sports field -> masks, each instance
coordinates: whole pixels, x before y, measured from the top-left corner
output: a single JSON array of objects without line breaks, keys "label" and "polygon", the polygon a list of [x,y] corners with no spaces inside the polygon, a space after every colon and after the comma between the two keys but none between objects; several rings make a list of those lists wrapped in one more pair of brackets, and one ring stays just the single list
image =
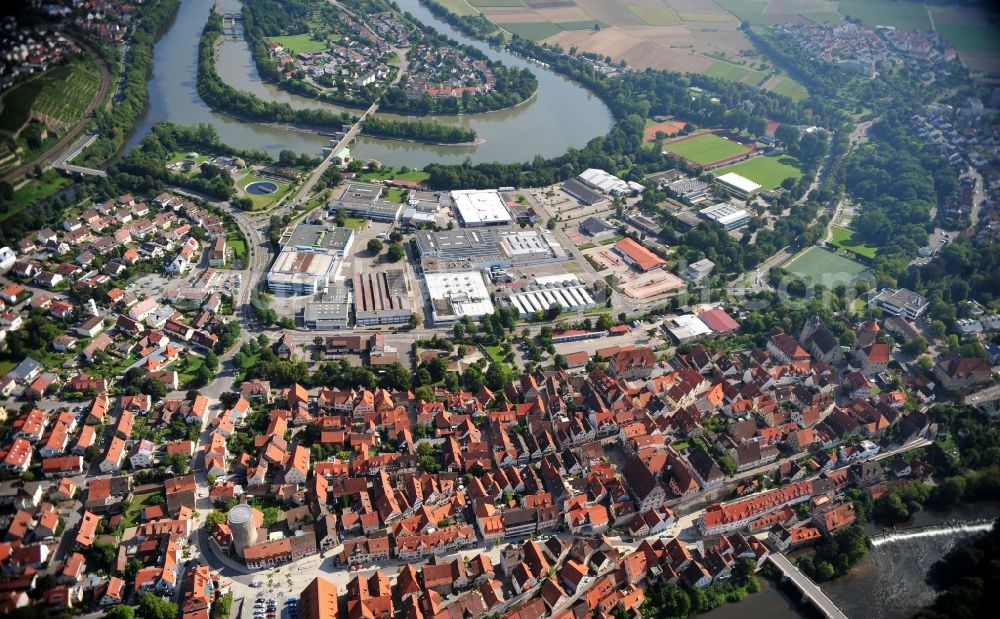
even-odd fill
[{"label": "sports field", "polygon": [[300,34],[298,35],[288,35],[265,38],[269,42],[276,42],[293,54],[306,53],[314,53],[321,52],[327,49],[326,41],[316,40],[309,34]]},{"label": "sports field", "polygon": [[785,179],[791,177],[797,180],[803,176],[803,170],[799,167],[800,163],[793,157],[785,155],[755,157],[742,162],[719,168],[712,172],[717,176],[731,172],[735,172],[759,184],[766,189],[777,189]]},{"label": "sports field", "polygon": [[814,284],[821,284],[828,289],[841,285],[848,285],[857,275],[865,270],[864,266],[852,260],[820,247],[810,247],[801,252],[782,267],[788,272]]},{"label": "sports field", "polygon": [[705,133],[689,139],[664,144],[664,150],[675,154],[694,163],[705,165],[745,153],[750,151],[745,146],[710,133]]},{"label": "sports field", "polygon": [[836,226],[832,226],[832,234],[831,243],[839,248],[852,252],[856,255],[871,259],[875,257],[878,251],[878,248],[870,246],[859,240],[855,239],[854,232],[848,229]]}]

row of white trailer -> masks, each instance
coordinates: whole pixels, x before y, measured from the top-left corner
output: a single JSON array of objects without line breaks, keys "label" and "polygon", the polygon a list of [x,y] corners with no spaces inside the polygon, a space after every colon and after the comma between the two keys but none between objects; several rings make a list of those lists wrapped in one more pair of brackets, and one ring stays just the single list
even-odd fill
[{"label": "row of white trailer", "polygon": [[513,294],[509,297],[512,305],[517,308],[522,316],[529,316],[540,310],[545,311],[554,304],[561,306],[563,310],[574,311],[580,311],[597,307],[596,302],[583,285],[571,287],[557,287],[532,290]]}]

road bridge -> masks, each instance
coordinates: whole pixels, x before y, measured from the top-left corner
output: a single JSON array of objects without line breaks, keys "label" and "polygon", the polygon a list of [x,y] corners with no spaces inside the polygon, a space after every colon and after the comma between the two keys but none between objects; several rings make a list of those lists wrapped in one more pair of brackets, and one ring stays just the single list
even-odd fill
[{"label": "road bridge", "polygon": [[807,600],[828,619],[848,619],[847,615],[810,579],[804,574],[782,554],[777,552],[773,552],[767,557],[781,572],[785,581],[791,581],[802,594],[804,600]]}]

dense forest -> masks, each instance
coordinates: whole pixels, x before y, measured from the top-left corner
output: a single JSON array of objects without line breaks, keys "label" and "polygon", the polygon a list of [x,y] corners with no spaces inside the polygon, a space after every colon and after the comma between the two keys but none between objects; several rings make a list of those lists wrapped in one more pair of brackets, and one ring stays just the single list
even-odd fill
[{"label": "dense forest", "polygon": [[861,240],[880,249],[873,265],[873,272],[881,283],[892,284],[903,272],[920,247],[926,245],[928,235],[934,226],[933,210],[957,199],[957,173],[938,152],[913,138],[909,131],[905,111],[887,111],[881,119],[872,125],[869,132],[870,141],[857,146],[845,162],[844,183],[847,193],[862,206],[854,227]]},{"label": "dense forest", "polygon": [[99,136],[97,140],[81,153],[76,162],[81,165],[90,166],[98,165],[110,159],[121,147],[127,134],[145,110],[148,99],[148,84],[153,68],[153,47],[175,15],[179,7],[179,0],[153,0],[137,10],[141,15],[136,26],[125,63],[124,83],[119,99],[109,111],[102,108],[96,110],[95,115]]},{"label": "dense forest", "polygon": [[989,532],[958,544],[932,566],[929,580],[939,593],[931,606],[917,613],[913,619],[971,619],[988,616],[996,610],[1000,597],[1000,521],[996,521]]},{"label": "dense forest", "polygon": [[[215,69],[215,43],[223,34],[221,16],[213,12],[209,17],[200,40],[197,85],[199,95],[212,108],[251,122],[277,122],[338,132],[345,124],[352,124],[357,119],[346,113],[337,113],[324,109],[297,109],[286,103],[267,102],[250,93],[238,90],[228,85],[220,78]],[[455,126],[426,122],[386,121],[378,119],[368,119],[365,125],[365,133],[373,136],[451,144],[473,142],[476,138],[476,131]]]},{"label": "dense forest", "polygon": [[[248,0],[244,6],[244,30],[260,75],[265,79],[279,84],[282,88],[301,95],[351,107],[366,108],[381,95],[380,110],[403,114],[444,114],[477,113],[502,109],[517,105],[532,96],[537,88],[537,80],[530,70],[508,67],[491,60],[478,50],[450,40],[433,29],[408,18],[420,35],[414,42],[454,48],[471,58],[485,62],[495,77],[495,88],[488,93],[466,94],[461,97],[432,98],[428,95],[410,99],[402,85],[395,85],[384,89],[366,87],[357,94],[347,94],[322,90],[297,78],[285,78],[267,50],[266,37],[311,31],[310,18],[318,14],[320,20],[330,22],[342,20],[339,10],[324,2],[318,3],[314,0],[285,0],[276,3],[270,0]],[[352,0],[343,4],[356,15],[392,10],[392,6],[382,0]],[[403,76],[401,84],[405,84],[407,77]]]}]

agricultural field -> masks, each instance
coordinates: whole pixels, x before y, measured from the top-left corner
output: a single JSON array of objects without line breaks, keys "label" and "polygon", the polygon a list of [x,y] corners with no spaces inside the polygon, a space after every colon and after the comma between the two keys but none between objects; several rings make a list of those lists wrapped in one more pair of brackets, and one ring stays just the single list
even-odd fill
[{"label": "agricultural field", "polygon": [[831,22],[836,23],[843,21],[842,17],[838,12],[838,2],[834,0],[717,0],[717,4],[731,13],[741,20],[754,25],[771,25],[785,23]]},{"label": "agricultural field", "polygon": [[326,41],[314,39],[311,34],[300,34],[296,35],[289,35],[270,37],[265,38],[267,41],[277,43],[289,51],[294,54],[307,53],[314,53],[321,52],[327,49],[327,45]]},{"label": "agricultural field", "polygon": [[0,131],[14,135],[34,114],[43,115],[51,129],[61,130],[78,122],[97,93],[100,85],[100,72],[93,59],[87,58],[60,65],[38,76],[9,89],[0,100],[2,111],[0,115]]},{"label": "agricultural field", "polygon": [[864,266],[850,259],[823,248],[815,247],[810,247],[801,252],[783,266],[786,271],[805,280],[809,280],[814,284],[821,284],[828,288],[840,285],[848,285],[859,274],[865,270]]},{"label": "agricultural field", "polygon": [[997,36],[995,26],[998,15],[988,13],[978,7],[931,6],[927,9],[932,12],[936,32],[944,39],[954,46],[964,64],[971,69],[986,72],[994,72],[1000,69],[1000,40]]},{"label": "agricultural field", "polygon": [[516,7],[521,8],[525,6],[524,2],[521,0],[467,0],[469,4],[477,8],[504,7]]},{"label": "agricultural field", "polygon": [[839,248],[865,258],[874,259],[878,252],[878,248],[870,246],[859,240],[855,240],[855,233],[848,229],[836,226],[833,226],[831,243],[835,246]]},{"label": "agricultural field", "polygon": [[898,0],[840,0],[838,4],[839,13],[845,17],[849,16],[860,20],[867,25],[874,26],[891,26],[904,29],[931,30],[931,24],[925,7],[915,3]]},{"label": "agricultural field", "polygon": [[785,179],[791,177],[797,180],[803,176],[804,172],[795,158],[787,155],[753,157],[748,160],[713,170],[713,174],[717,176],[731,172],[737,173],[759,184],[766,189],[777,189]]},{"label": "agricultural field", "polygon": [[626,7],[649,26],[673,26],[680,25],[684,22],[674,8],[668,5],[665,1],[654,0],[643,3],[639,0],[630,1],[626,0]]},{"label": "agricultural field", "polygon": [[745,146],[710,133],[705,133],[689,139],[664,144],[664,150],[675,154],[696,164],[705,165],[742,154],[749,151]]}]

